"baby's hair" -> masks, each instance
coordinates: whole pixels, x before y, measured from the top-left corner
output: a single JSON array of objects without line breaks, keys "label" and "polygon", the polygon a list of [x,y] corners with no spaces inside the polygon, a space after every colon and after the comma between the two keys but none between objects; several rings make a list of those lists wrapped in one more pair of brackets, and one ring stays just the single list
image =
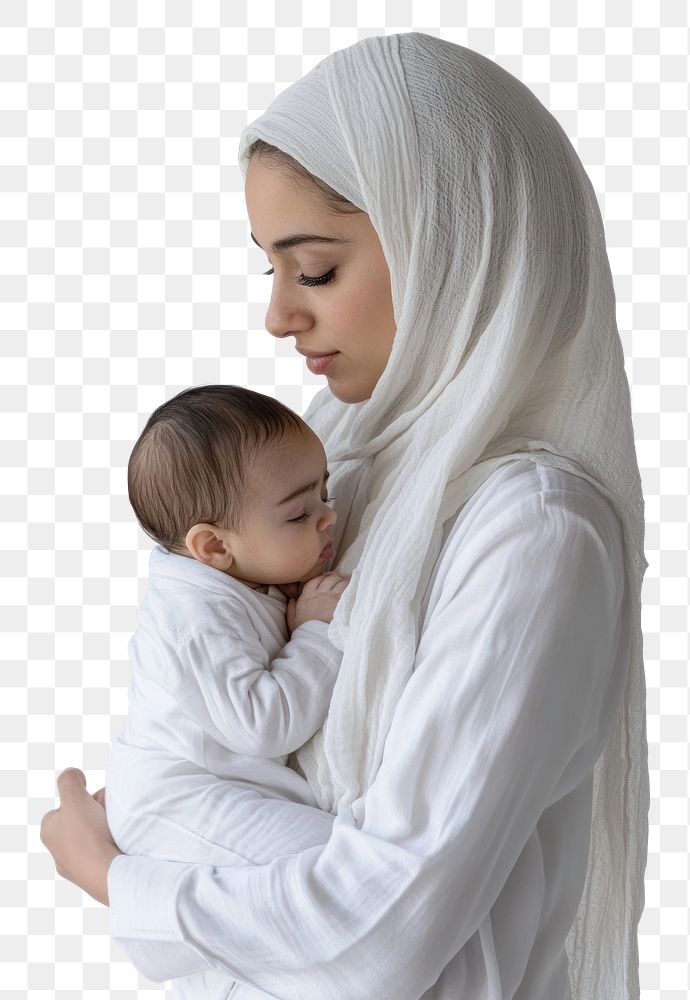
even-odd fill
[{"label": "baby's hair", "polygon": [[159,406],[150,416],[132,451],[128,466],[128,490],[130,503],[143,530],[168,551],[182,549],[187,532],[196,523],[209,523],[224,527],[236,534],[241,534],[247,522],[252,498],[249,494],[248,475],[250,468],[288,435],[308,433],[309,428],[296,413],[277,400],[260,393],[236,385],[205,385],[185,390]]},{"label": "baby's hair", "polygon": [[311,173],[298,161],[281,149],[258,138],[248,147],[247,156],[250,160],[255,157],[265,163],[283,167],[291,174],[293,178],[307,187],[311,186],[319,192],[328,207],[333,214],[355,214],[363,210],[347,199],[325,182]]}]

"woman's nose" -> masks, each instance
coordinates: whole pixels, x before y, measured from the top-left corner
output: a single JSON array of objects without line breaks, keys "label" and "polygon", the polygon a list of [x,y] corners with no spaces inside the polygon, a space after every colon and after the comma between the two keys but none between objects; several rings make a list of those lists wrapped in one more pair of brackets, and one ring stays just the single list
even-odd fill
[{"label": "woman's nose", "polygon": [[273,337],[282,338],[290,334],[307,331],[311,327],[312,322],[308,314],[275,279],[270,302],[265,317],[265,328]]}]

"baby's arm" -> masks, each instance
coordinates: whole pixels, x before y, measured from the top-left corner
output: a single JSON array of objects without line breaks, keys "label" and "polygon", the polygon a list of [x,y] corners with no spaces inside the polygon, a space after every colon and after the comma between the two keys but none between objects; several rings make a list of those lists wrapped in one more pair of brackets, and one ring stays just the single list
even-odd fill
[{"label": "baby's arm", "polygon": [[180,680],[173,696],[185,713],[192,716],[214,739],[234,752],[268,758],[289,754],[307,741],[324,722],[343,654],[328,640],[328,622],[310,619],[298,626],[289,641],[272,661],[253,628],[247,623],[246,629],[200,632],[189,638],[180,651]]}]

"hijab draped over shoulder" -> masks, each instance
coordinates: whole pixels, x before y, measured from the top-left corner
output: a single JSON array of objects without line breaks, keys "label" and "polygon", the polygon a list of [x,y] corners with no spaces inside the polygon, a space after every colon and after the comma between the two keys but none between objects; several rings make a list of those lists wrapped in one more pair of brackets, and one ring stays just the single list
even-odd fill
[{"label": "hijab draped over shoulder", "polygon": [[535,459],[585,478],[611,501],[622,524],[626,553],[626,595],[633,624],[630,663],[624,695],[606,747],[594,769],[592,833],[586,881],[577,916],[566,942],[574,1000],[639,997],[637,927],[643,909],[649,799],[640,589],[647,564],[644,552],[644,505],[633,434],[630,398],[602,220],[592,185],[564,130],[526,86],[491,60],[474,51],[427,34],[414,32],[370,37],[330,55],[274,99],[267,112],[246,127],[240,139],[240,166],[246,175],[248,146],[257,138],[280,148],[364,211],[377,231],[390,272],[396,332],[389,362],[370,398],[354,405],[341,402],[326,387],[316,394],[304,418],[324,443],[331,472],[329,488],[337,498],[334,568],[353,575],[333,617],[328,636],[344,653],[326,724],[297,753],[295,767],[306,777],[321,808],[335,812],[361,796],[374,781],[395,707],[412,672],[419,637],[422,599],[441,548],[442,527],[498,466],[516,457]]}]

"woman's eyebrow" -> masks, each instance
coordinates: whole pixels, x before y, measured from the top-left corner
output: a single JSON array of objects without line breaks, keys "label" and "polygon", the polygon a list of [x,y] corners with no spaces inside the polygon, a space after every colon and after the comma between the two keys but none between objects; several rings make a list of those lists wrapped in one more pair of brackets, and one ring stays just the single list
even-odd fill
[{"label": "woman's eyebrow", "polygon": [[[336,238],[313,234],[294,234],[275,241],[272,245],[272,252],[277,253],[295,246],[307,243],[338,244],[352,243],[352,239]],[[262,247],[251,232],[250,236],[257,246]]]}]

